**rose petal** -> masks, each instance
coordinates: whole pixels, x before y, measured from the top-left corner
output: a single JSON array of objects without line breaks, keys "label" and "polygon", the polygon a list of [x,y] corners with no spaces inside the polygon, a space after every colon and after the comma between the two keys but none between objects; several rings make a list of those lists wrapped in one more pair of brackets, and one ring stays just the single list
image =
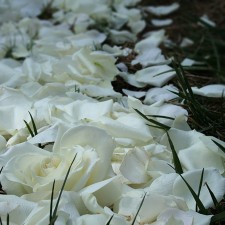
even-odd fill
[{"label": "rose petal", "polygon": [[193,93],[199,95],[209,97],[221,98],[224,94],[225,90],[225,85],[215,84],[210,84],[212,85],[208,85],[201,88],[193,87],[192,88]]},{"label": "rose petal", "polygon": [[175,11],[180,7],[179,3],[175,3],[177,2],[173,3],[170,5],[156,6],[152,6],[146,7],[146,11],[147,11],[153,14],[154,15],[158,16],[162,16],[167,15]]},{"label": "rose petal", "polygon": [[[221,176],[218,170],[213,168],[205,168],[204,173],[203,180],[201,189],[200,196],[199,196],[205,208],[213,207],[213,202],[209,192],[205,184],[206,182],[214,194],[218,202],[222,199],[225,191],[225,178]],[[190,209],[195,210],[196,204],[196,203],[192,195],[187,186],[180,176],[178,177],[177,177],[174,183],[173,190],[173,194],[177,196],[179,196],[185,200],[189,208]],[[193,189],[196,193],[198,193],[200,180],[202,171],[201,169],[197,169],[199,170],[189,171],[182,174],[183,177]]]},{"label": "rose petal", "polygon": [[140,149],[136,149],[134,150],[130,150],[125,156],[120,168],[120,170],[123,176],[134,183],[138,184],[145,183],[150,179],[150,177],[147,173],[147,167],[149,159],[148,153]]},{"label": "rose petal", "polygon": [[177,74],[173,71],[172,70],[171,72],[172,68],[166,65],[160,65],[156,66],[153,66],[137,71],[135,75],[138,82],[142,82],[147,84],[159,87],[163,85],[175,76]]}]

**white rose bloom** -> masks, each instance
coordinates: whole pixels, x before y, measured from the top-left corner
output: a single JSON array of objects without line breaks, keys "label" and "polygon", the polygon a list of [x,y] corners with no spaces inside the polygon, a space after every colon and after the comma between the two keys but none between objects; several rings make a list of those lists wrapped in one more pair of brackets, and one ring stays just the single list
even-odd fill
[{"label": "white rose bloom", "polygon": [[28,195],[27,199],[32,198],[32,194],[36,193],[36,198],[42,199],[42,192],[51,192],[53,180],[55,180],[55,191],[58,192],[60,190],[66,174],[73,158],[76,154],[76,157],[71,169],[65,188],[65,190],[69,190],[78,191],[84,187],[107,178],[111,169],[111,158],[114,147],[114,143],[111,137],[104,131],[98,128],[86,126],[81,126],[70,129],[56,140],[56,145],[53,152],[49,152],[45,150],[36,147],[28,143],[25,143],[14,146],[5,153],[0,156],[0,163],[4,168],[0,176],[1,182],[4,190],[9,194],[14,194],[19,196]]}]

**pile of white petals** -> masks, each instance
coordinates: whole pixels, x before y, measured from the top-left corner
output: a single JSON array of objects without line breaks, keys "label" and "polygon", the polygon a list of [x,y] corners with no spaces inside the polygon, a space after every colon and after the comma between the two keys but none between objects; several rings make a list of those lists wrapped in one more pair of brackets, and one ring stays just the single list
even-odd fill
[{"label": "pile of white petals", "polygon": [[[168,64],[172,61],[165,58],[158,46],[168,38],[162,26],[156,31],[145,34],[141,41],[136,43],[138,33],[144,30],[146,23],[142,17],[143,13],[151,13],[160,26],[169,24],[158,21],[161,15],[168,15],[179,8],[179,4],[175,2],[170,6],[137,8],[139,0],[70,0],[66,1],[62,0],[0,0],[0,166],[1,170],[0,182],[6,195],[0,195],[0,216],[4,225],[9,214],[10,224],[21,225],[48,225],[53,184],[55,180],[53,208],[55,205],[70,165],[72,165],[58,207],[56,225],[105,225],[111,219],[110,225],[148,224],[155,225],[210,225],[211,215],[203,215],[195,211],[195,201],[180,175],[175,172],[172,151],[168,139],[169,134],[184,170],[183,177],[197,193],[203,167],[204,173],[200,197],[206,208],[213,207],[213,202],[205,183],[210,187],[219,202],[225,193],[225,155],[213,141],[225,147],[225,143],[213,137],[206,136],[190,128],[187,123],[187,111],[180,107],[166,102],[177,97],[169,91],[177,88],[166,83],[176,75]],[[146,92],[139,93],[123,89],[125,96],[113,89],[112,82],[118,74],[128,83],[136,87],[155,86]],[[130,54],[136,55],[131,65],[139,64],[143,68],[131,75],[125,64],[116,62],[119,56],[125,57]],[[204,89],[192,89],[198,94],[206,96],[219,97],[224,90],[224,86],[210,86]],[[135,110],[145,115],[159,115],[150,118],[169,127],[168,136],[165,130],[152,126]],[[33,129],[32,117],[36,125],[37,134],[31,135],[24,121]],[[120,47],[127,42],[135,42],[134,50],[127,47]],[[46,21],[43,15],[49,12],[53,15]],[[141,96],[146,99],[140,101]]]}]

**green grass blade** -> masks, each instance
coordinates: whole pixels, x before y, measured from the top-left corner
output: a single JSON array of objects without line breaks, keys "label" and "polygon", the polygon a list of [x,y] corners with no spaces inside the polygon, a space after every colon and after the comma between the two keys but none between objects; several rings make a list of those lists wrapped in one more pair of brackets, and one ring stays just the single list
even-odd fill
[{"label": "green grass blade", "polygon": [[143,197],[137,212],[133,220],[131,225],[134,225],[135,222],[139,212],[142,206],[145,199],[147,193],[145,192],[144,196]]},{"label": "green grass blade", "polygon": [[146,124],[147,126],[159,129],[164,129],[161,127],[150,124]]},{"label": "green grass blade", "polygon": [[37,135],[38,134],[37,130],[36,125],[32,116],[30,112],[28,110],[28,112],[30,116],[33,128],[34,134]]},{"label": "green grass blade", "polygon": [[172,120],[175,120],[173,119],[175,118],[166,116],[158,115],[145,115],[148,117],[161,118]]},{"label": "green grass blade", "polygon": [[209,192],[214,204],[215,208],[217,209],[219,205],[219,203],[216,198],[214,194],[208,185],[207,182],[205,184]]},{"label": "green grass blade", "polygon": [[109,219],[105,225],[110,225],[110,223],[114,215],[112,215]]},{"label": "green grass blade", "polygon": [[25,123],[28,130],[31,136],[34,137],[35,136],[33,132],[28,123],[24,120],[24,124]]},{"label": "green grass blade", "polygon": [[55,181],[54,179],[53,183],[51,195],[50,206],[50,211],[49,220],[49,224],[51,225],[53,220],[53,214],[52,213],[53,209],[53,205],[54,193]]},{"label": "green grass blade", "polygon": [[57,200],[56,205],[54,209],[54,211],[52,217],[55,218],[57,217],[57,211],[59,204],[62,194],[63,191],[67,180],[72,166],[76,158],[76,154],[72,161],[70,165],[68,170],[64,179],[63,185],[62,186]]},{"label": "green grass blade", "polygon": [[169,69],[171,70],[167,70],[159,73],[153,76],[154,77],[156,77],[169,72],[174,72],[174,69]]},{"label": "green grass blade", "polygon": [[181,174],[183,173],[183,170],[178,156],[172,141],[168,133],[169,132],[166,132],[170,146],[170,147],[172,151],[173,159],[176,173]]},{"label": "green grass blade", "polygon": [[[199,198],[201,190],[203,182],[204,173],[204,169],[203,167],[202,171],[199,184],[198,193],[197,195]],[[196,212],[198,209],[198,207],[196,203]]]},{"label": "green grass blade", "polygon": [[166,125],[154,120],[149,118],[138,110],[137,109],[133,109],[146,120],[149,122],[154,124],[158,126],[159,127],[161,127],[161,129],[168,130],[170,129],[170,127]]},{"label": "green grass blade", "polygon": [[214,140],[211,140],[222,150],[225,154],[225,147],[220,144]]},{"label": "green grass blade", "polygon": [[[33,129],[33,132],[32,130],[28,123],[24,120],[24,124],[25,123],[28,130],[32,137],[33,137],[38,134],[37,130],[36,125],[32,116],[30,112],[28,110],[28,112],[30,116]],[[43,148],[41,144],[39,142],[38,146],[39,148]]]},{"label": "green grass blade", "polygon": [[198,195],[196,194],[192,188],[188,183],[183,177],[181,174],[179,174],[181,177],[183,181],[184,181],[192,195],[195,200],[196,203],[200,211],[200,213],[205,214],[203,215],[207,215],[209,214],[208,211],[204,206]]},{"label": "green grass blade", "polygon": [[9,225],[9,214],[7,212],[7,225]]},{"label": "green grass blade", "polygon": [[0,216],[0,225],[4,225],[3,224]]}]

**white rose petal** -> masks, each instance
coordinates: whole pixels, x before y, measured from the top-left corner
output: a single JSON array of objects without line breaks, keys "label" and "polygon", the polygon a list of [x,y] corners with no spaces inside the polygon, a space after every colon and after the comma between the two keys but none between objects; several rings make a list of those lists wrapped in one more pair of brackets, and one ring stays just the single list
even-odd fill
[{"label": "white rose petal", "polygon": [[[183,210],[187,210],[187,207],[183,200],[180,199],[173,196],[164,196],[153,193],[152,194],[151,192],[146,194],[144,201],[141,207],[137,217],[137,222],[150,224],[155,221],[159,214],[164,210],[170,208],[177,208]],[[133,221],[134,217],[136,214],[144,197],[144,192],[140,190],[134,190],[123,195],[121,199],[118,203],[118,205],[115,205],[115,210],[119,212],[117,213],[126,217],[128,221]]]},{"label": "white rose petal", "polygon": [[167,174],[163,174],[154,180],[149,187],[148,187],[145,189],[151,192],[156,193],[163,195],[170,195],[172,194],[173,186],[175,180],[178,176],[178,174],[174,173],[169,173]]},{"label": "white rose petal", "polygon": [[176,75],[175,71],[172,70],[172,68],[166,65],[161,65],[159,66],[153,66],[137,71],[135,75],[138,82],[141,82],[155,86],[160,87],[170,80],[171,79]]},{"label": "white rose petal", "polygon": [[142,52],[146,51],[146,49],[151,49],[152,47],[156,47],[160,45],[160,44],[165,38],[165,30],[161,29],[161,30],[148,33],[148,36],[144,39],[135,44],[135,51],[140,54]]},{"label": "white rose petal", "polygon": [[151,22],[154,26],[158,27],[167,26],[171,25],[173,22],[173,20],[171,19],[152,19]]},{"label": "white rose petal", "polygon": [[[224,164],[223,160],[219,154],[215,154],[212,150],[207,148],[207,147],[204,143],[199,141],[188,148],[179,151],[179,152],[178,156],[183,165],[187,170],[191,170],[203,168],[212,167],[216,168],[220,171],[221,175],[224,171]],[[195,157],[197,153],[198,157]]]},{"label": "white rose petal", "polygon": [[131,96],[137,98],[141,98],[145,96],[146,92],[142,91],[137,91],[139,92],[135,91],[131,91],[126,89],[122,89],[123,93],[129,96]]},{"label": "white rose petal", "polygon": [[150,178],[150,177],[147,173],[147,169],[149,158],[148,154],[144,151],[136,149],[137,150],[130,151],[126,154],[124,159],[121,165],[120,170],[123,175],[124,176],[131,181],[135,183],[146,183]]},{"label": "white rose petal", "polygon": [[18,197],[14,195],[0,195],[0,216],[3,223],[3,224],[7,224],[6,223],[7,214],[9,214],[10,224],[24,224],[24,220],[28,217],[31,212],[36,205],[36,203],[31,202]]},{"label": "white rose petal", "polygon": [[134,142],[146,142],[152,140],[152,137],[150,132],[144,121],[136,116],[137,115],[129,114],[131,115],[122,116],[115,120],[105,117],[100,118],[97,122],[93,122],[92,124],[96,126],[106,130],[109,134],[116,138],[123,138],[132,139],[129,141]]},{"label": "white rose petal", "polygon": [[225,85],[215,84],[211,84],[213,85],[208,85],[201,88],[193,87],[192,88],[193,93],[199,95],[209,97],[222,98],[220,97],[224,96],[225,89]]},{"label": "white rose petal", "polygon": [[152,6],[146,7],[146,11],[147,11],[157,16],[162,16],[167,15],[175,11],[180,7],[179,3],[175,3],[177,2],[174,3],[170,5],[160,6],[155,6],[157,7]]},{"label": "white rose petal", "polygon": [[[203,135],[203,134],[198,132],[194,130],[188,131],[184,131],[172,128],[168,132],[173,143],[174,147],[178,154],[180,160],[185,169],[190,170],[211,167],[217,168],[221,174],[224,172],[224,165],[223,160],[225,156],[211,140],[211,138]],[[164,135],[159,143],[166,145],[170,150],[170,146],[166,135]],[[199,157],[195,157],[197,153]]]},{"label": "white rose petal", "polygon": [[157,222],[151,224],[154,225],[209,225],[211,220],[212,215],[203,215],[198,213],[194,211],[183,211],[178,209],[172,208],[168,209],[167,209],[160,214],[157,218]]},{"label": "white rose petal", "polygon": [[152,88],[147,91],[146,96],[144,100],[145,105],[146,104],[150,104],[154,103],[158,101],[168,101],[178,97],[179,96],[171,92],[172,91],[177,92],[177,88],[175,86],[171,85],[167,85],[160,88]]},{"label": "white rose petal", "polygon": [[[204,15],[200,17],[201,20],[207,24],[213,27],[217,26],[216,25],[216,23],[209,18],[208,15],[204,14]],[[200,23],[201,25],[203,24],[201,23]]]},{"label": "white rose petal", "polygon": [[25,120],[29,123],[30,122],[30,118],[28,113],[31,109],[32,104],[32,100],[25,96],[20,90],[8,88],[3,88],[3,86],[0,90],[1,97],[0,98],[0,133],[4,134],[6,133],[10,133],[18,129],[18,130],[25,127],[25,124],[23,120]]},{"label": "white rose petal", "polygon": [[[205,184],[206,183],[207,183],[210,189],[211,189],[215,196],[218,202],[222,200],[225,190],[225,178],[221,176],[218,170],[213,168],[205,168],[204,173],[202,185],[200,193],[200,198],[205,208],[213,207],[213,202],[209,192]],[[196,204],[196,203],[192,195],[187,186],[181,177],[179,177],[181,176],[177,177],[174,183],[173,190],[173,194],[182,198],[185,200],[189,208],[190,209],[195,210]],[[186,172],[182,174],[183,177],[192,188],[195,192],[197,195],[199,188],[199,184],[201,176],[202,170],[203,169],[198,169],[200,170],[197,170]]]},{"label": "white rose petal", "polygon": [[144,67],[155,65],[164,64],[166,64],[170,62],[170,60],[166,60],[164,56],[164,55],[161,54],[161,49],[160,49],[156,47],[153,47],[151,48],[141,52],[134,60],[132,60],[131,64],[134,65],[138,64],[139,63]]},{"label": "white rose petal", "polygon": [[123,185],[120,182],[119,177],[114,176],[114,177],[91,185],[81,190],[80,193],[85,205],[90,212],[95,213],[104,213],[104,207],[109,207],[113,205],[120,197],[122,193],[123,189]]}]

